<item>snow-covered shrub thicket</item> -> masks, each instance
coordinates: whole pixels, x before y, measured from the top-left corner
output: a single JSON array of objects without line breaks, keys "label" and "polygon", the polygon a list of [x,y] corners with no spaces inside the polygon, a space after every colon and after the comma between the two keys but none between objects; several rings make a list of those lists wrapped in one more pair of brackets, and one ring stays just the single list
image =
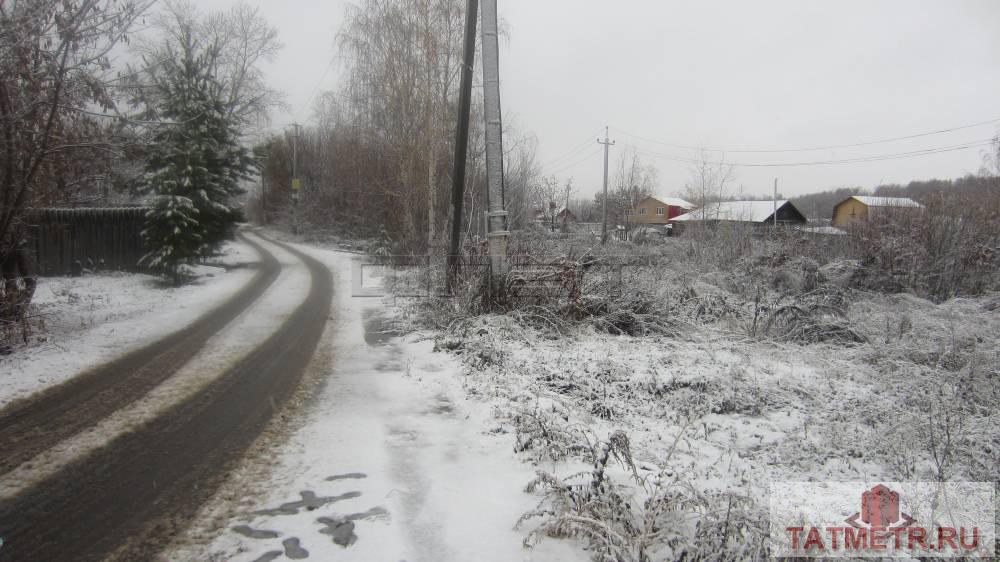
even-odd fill
[{"label": "snow-covered shrub thicket", "polygon": [[869,221],[854,225],[840,241],[829,241],[825,244],[796,245],[792,250],[806,250],[823,263],[835,261],[836,256],[858,260],[860,266],[852,276],[851,285],[856,288],[892,293],[910,292],[939,303],[957,296],[975,296],[1000,290],[1000,185],[995,184],[980,191],[965,193],[941,193],[921,198],[926,207],[919,211],[883,213]]},{"label": "snow-covered shrub thicket", "polygon": [[[542,256],[572,256],[582,273],[575,294],[567,290],[490,312],[482,304],[482,286],[472,274],[457,298],[418,302],[400,318],[408,327],[434,326],[438,350],[459,354],[468,368],[463,384],[471,398],[491,403],[497,424],[489,433],[510,436],[514,453],[540,471],[528,488],[541,503],[520,520],[530,545],[543,537],[571,537],[585,542],[596,560],[766,559],[766,487],[772,480],[949,479],[996,481],[1000,475],[1000,438],[991,430],[1000,420],[996,406],[1000,392],[1000,319],[997,293],[936,303],[912,294],[884,294],[864,287],[872,268],[857,256],[854,236],[815,237],[793,232],[749,239],[747,253],[738,257],[711,245],[728,242],[708,231],[701,240],[678,238],[647,245],[576,246],[572,239],[522,241],[518,250],[546,264]],[[629,446],[604,448],[608,436]],[[656,330],[631,329],[644,323],[656,323]],[[629,323],[617,324],[621,312]]]},{"label": "snow-covered shrub thicket", "polygon": [[[990,481],[1000,477],[1000,442],[995,434],[1000,380],[996,358],[1000,320],[989,308],[991,301],[955,300],[940,306],[916,297],[855,294],[846,314],[853,328],[865,341],[848,345],[834,339],[815,342],[749,338],[724,316],[695,324],[687,337],[610,335],[589,324],[573,325],[562,337],[504,314],[457,319],[436,339],[439,350],[459,354],[467,367],[463,383],[470,398],[491,403],[497,425],[488,433],[509,436],[513,453],[545,473],[532,487],[541,504],[521,522],[532,542],[544,536],[576,537],[589,543],[597,560],[672,560],[724,552],[718,559],[764,559],[768,553],[760,544],[767,483],[775,479],[855,480],[860,479],[910,480],[959,479]],[[616,434],[626,437],[634,471],[602,461],[601,443]],[[580,464],[591,467],[600,460],[605,487],[594,490],[592,469],[580,473]],[[666,512],[650,516],[650,503]],[[649,519],[671,525],[644,527]]]}]

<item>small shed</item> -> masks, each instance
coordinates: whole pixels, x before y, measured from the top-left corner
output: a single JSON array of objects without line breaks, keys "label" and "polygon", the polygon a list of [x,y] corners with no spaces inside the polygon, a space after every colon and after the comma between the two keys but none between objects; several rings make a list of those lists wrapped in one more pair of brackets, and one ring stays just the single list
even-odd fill
[{"label": "small shed", "polygon": [[857,223],[869,221],[877,217],[884,217],[896,214],[911,214],[919,211],[924,207],[910,198],[891,197],[859,196],[850,197],[839,203],[834,207],[832,225],[839,228],[845,228]]},{"label": "small shed", "polygon": [[548,209],[537,207],[532,210],[532,215],[534,220],[541,223],[547,223],[553,220],[560,222],[566,221],[575,222],[578,220],[577,216],[565,206],[563,206],[557,210],[553,209]]},{"label": "small shed", "polygon": [[575,222],[578,220],[576,215],[566,207],[564,205],[556,214],[556,220],[559,222]]}]

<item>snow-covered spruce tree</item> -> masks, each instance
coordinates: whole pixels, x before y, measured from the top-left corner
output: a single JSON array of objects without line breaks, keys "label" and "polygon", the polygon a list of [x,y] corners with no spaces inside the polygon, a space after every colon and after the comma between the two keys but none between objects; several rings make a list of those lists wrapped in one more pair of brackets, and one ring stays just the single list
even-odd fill
[{"label": "snow-covered spruce tree", "polygon": [[178,282],[179,265],[215,250],[241,215],[233,199],[242,192],[238,182],[250,176],[255,167],[249,150],[240,145],[238,123],[215,93],[220,91],[213,72],[218,55],[216,44],[202,45],[190,28],[180,28],[174,42],[165,45],[160,59],[151,63],[146,71],[147,85],[139,98],[149,119],[157,123],[147,153],[144,189],[153,195],[153,208],[148,214],[144,237],[149,252],[143,259],[143,263],[169,274]]},{"label": "snow-covered spruce tree", "polygon": [[162,271],[172,279],[175,286],[179,285],[182,279],[180,265],[199,253],[204,243],[198,219],[198,211],[190,198],[179,195],[160,195],[155,198],[152,210],[147,213],[147,225],[142,234],[148,247],[154,248],[142,258],[144,263],[154,269]]}]

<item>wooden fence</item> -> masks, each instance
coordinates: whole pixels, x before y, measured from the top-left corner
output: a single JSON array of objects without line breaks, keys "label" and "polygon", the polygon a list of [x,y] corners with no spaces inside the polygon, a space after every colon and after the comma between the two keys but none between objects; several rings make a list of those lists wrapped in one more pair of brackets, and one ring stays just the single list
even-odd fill
[{"label": "wooden fence", "polygon": [[38,209],[29,213],[30,235],[29,247],[33,250],[38,275],[49,276],[77,274],[83,269],[100,269],[134,271],[143,270],[137,263],[144,253],[141,234],[148,209],[141,207],[112,208]]}]

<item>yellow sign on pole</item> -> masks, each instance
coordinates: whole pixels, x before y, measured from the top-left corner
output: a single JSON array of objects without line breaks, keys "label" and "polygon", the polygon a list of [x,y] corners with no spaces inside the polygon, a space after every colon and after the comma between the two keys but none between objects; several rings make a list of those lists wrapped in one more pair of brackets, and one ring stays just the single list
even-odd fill
[{"label": "yellow sign on pole", "polygon": [[301,185],[301,180],[299,179],[292,179],[291,182],[291,188],[296,191],[300,189]]}]

